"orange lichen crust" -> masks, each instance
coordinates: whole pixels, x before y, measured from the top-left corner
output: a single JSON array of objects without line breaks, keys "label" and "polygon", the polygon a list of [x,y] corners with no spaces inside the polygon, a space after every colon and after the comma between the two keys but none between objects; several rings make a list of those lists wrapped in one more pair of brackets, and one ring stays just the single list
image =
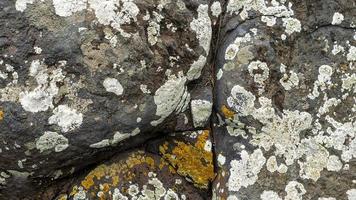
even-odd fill
[{"label": "orange lichen crust", "polygon": [[108,199],[109,191],[114,188],[117,187],[120,181],[125,182],[130,182],[135,178],[136,174],[132,172],[132,169],[139,166],[145,167],[152,170],[156,167],[155,161],[152,157],[145,155],[143,151],[138,152],[130,154],[127,159],[119,161],[109,165],[102,164],[91,171],[89,173],[81,182],[79,188],[77,185],[73,186],[71,191],[70,196],[74,197],[73,196],[80,192],[80,188],[85,191],[92,196],[97,198],[98,195],[100,199]]},{"label": "orange lichen crust", "polygon": [[168,142],[165,142],[159,149],[162,156],[167,161],[176,169],[178,174],[182,176],[188,177],[191,179],[195,186],[202,188],[207,188],[209,184],[215,177],[213,162],[213,156],[212,151],[205,150],[206,142],[209,142],[209,131],[205,130],[199,135],[195,144],[190,144],[185,142],[174,140],[174,145],[170,151],[168,146]]},{"label": "orange lichen crust", "polygon": [[0,121],[3,120],[4,116],[4,113],[1,109],[0,111]]},{"label": "orange lichen crust", "polygon": [[226,106],[224,105],[221,106],[221,111],[224,115],[225,118],[229,119],[233,119],[235,113]]}]

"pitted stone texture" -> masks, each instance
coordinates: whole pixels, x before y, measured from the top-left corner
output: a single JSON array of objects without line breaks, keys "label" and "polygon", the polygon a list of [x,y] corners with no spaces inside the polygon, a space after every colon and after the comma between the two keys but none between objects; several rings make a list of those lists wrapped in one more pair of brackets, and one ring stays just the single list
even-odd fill
[{"label": "pitted stone texture", "polygon": [[[356,186],[352,177],[355,172],[356,151],[355,146],[355,81],[354,77],[356,64],[352,57],[353,49],[356,44],[355,31],[356,14],[348,9],[352,4],[355,8],[355,3],[351,1],[338,2],[334,1],[236,1],[232,0],[227,3],[216,62],[215,109],[218,111],[213,131],[218,175],[213,186],[214,199],[314,199],[323,198],[348,199],[348,192]],[[343,19],[338,15],[333,19],[334,13],[342,13]]]},{"label": "pitted stone texture", "polygon": [[[204,66],[209,58],[212,29],[210,2],[204,0],[192,1],[111,0],[107,1],[89,0],[43,1],[5,0],[0,2],[1,13],[0,51],[0,142],[0,171],[7,174],[1,177],[1,198],[10,195],[20,196],[35,189],[30,188],[71,174],[90,164],[104,159],[116,152],[138,145],[160,132],[166,132],[190,130],[194,128],[189,106],[191,99],[206,99],[212,103],[210,71]],[[21,189],[29,181],[29,189]],[[201,92],[206,90],[211,92],[202,95]],[[206,112],[203,117],[208,121]]]}]

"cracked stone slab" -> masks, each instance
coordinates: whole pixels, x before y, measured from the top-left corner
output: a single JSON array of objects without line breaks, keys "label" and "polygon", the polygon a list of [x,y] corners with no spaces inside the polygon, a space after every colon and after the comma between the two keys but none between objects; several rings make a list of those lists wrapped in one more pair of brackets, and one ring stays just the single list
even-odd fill
[{"label": "cracked stone slab", "polygon": [[[45,196],[49,199],[104,199],[210,199],[210,192],[208,188],[215,176],[213,162],[212,144],[209,130],[203,131],[193,131],[178,133],[173,133],[168,136],[151,140],[146,143],[145,148],[140,148],[121,153],[108,161],[99,165],[80,176],[76,176],[69,180],[64,180],[63,187],[56,186],[46,190],[38,196]],[[56,197],[52,196],[57,193]]]},{"label": "cracked stone slab", "polygon": [[118,158],[110,161],[110,163],[104,163],[89,172],[82,178],[78,178],[73,185],[68,188],[68,192],[63,192],[54,199],[141,199],[203,199],[198,189],[192,187],[185,179],[178,175],[172,167],[158,156],[154,154],[146,153],[141,150],[135,150],[130,152],[121,154]]},{"label": "cracked stone slab", "polygon": [[204,101],[208,105],[212,104],[211,76],[209,68],[206,64],[210,57],[210,46],[214,24],[217,19],[218,7],[214,4],[214,14],[210,6],[210,2],[205,0],[192,1],[184,0],[172,1],[110,0],[106,1],[90,0],[51,0],[47,1],[29,0],[2,0],[0,4],[0,48],[0,143],[0,172],[4,174],[0,180],[1,197],[20,196],[54,180],[68,176],[95,162],[100,162],[115,153],[138,145],[162,132],[186,131],[209,126],[211,106],[202,106],[191,102]]},{"label": "cracked stone slab", "polygon": [[334,1],[244,1],[232,0],[227,3],[225,12],[216,61],[215,106],[217,113],[213,130],[218,174],[213,186],[213,199],[241,200],[246,199],[285,199],[353,199],[356,152],[355,144],[355,70],[356,64],[353,52],[356,44],[355,31],[356,14],[348,9],[351,4],[354,9],[355,3],[351,1],[338,2]]}]

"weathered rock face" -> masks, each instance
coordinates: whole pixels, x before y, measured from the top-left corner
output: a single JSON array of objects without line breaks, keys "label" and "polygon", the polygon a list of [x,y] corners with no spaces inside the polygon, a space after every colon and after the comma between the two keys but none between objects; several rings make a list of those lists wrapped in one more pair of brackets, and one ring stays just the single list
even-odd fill
[{"label": "weathered rock face", "polygon": [[[355,168],[355,82],[355,26],[356,18],[354,1],[312,1],[236,1],[227,2],[221,37],[216,63],[216,100],[215,108],[218,112],[218,121],[214,128],[218,168],[218,177],[213,184],[215,199],[286,199],[355,199],[355,184],[354,180]],[[351,4],[354,10],[349,10]]]},{"label": "weathered rock face", "polygon": [[1,141],[0,168],[2,173],[1,184],[5,191],[13,191],[12,187],[23,187],[17,183],[33,180],[43,181],[69,175],[88,165],[122,150],[137,146],[149,138],[155,137],[157,133],[190,130],[207,126],[212,108],[212,95],[208,69],[203,70],[209,56],[212,31],[211,12],[207,1],[153,1],[111,0],[107,1],[89,0],[52,0],[48,1],[6,0],[0,2],[1,12],[1,23],[0,37],[1,41],[0,76]]},{"label": "weathered rock face", "polygon": [[224,1],[200,0],[1,0],[0,9],[0,199],[225,199],[229,200],[256,199],[290,200],[305,199],[354,199],[356,195],[356,124],[355,120],[356,62],[356,3],[352,0],[301,1],[289,0],[230,0]]},{"label": "weathered rock face", "polygon": [[[55,199],[207,199],[209,194],[208,189],[208,185],[214,177],[214,171],[211,141],[208,131],[199,131],[195,132],[189,132],[179,133],[177,138],[175,133],[174,135],[147,143],[146,148],[124,153],[107,163],[101,165],[92,170],[61,191],[55,191],[59,194]],[[50,195],[48,191],[43,195]],[[196,187],[191,187],[193,183]]]}]

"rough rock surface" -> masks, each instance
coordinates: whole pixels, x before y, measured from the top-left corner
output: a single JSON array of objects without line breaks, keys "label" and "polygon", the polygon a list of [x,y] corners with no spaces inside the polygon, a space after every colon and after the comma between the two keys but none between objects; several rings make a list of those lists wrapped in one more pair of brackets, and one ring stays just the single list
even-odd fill
[{"label": "rough rock surface", "polygon": [[[209,131],[199,131],[195,132],[189,132],[179,133],[147,143],[145,147],[140,149],[124,153],[113,159],[108,163],[104,163],[77,179],[71,184],[60,191],[55,191],[58,194],[56,199],[148,199],[207,199],[209,194],[208,189],[208,185],[214,177],[214,171],[211,141],[209,135]],[[55,192],[52,190],[49,190],[40,196],[49,196]],[[180,137],[172,137],[178,134]]]},{"label": "rough rock surface", "polygon": [[356,1],[349,0],[134,0],[0,0],[0,199],[138,199],[297,200],[301,199],[330,200],[339,199],[352,200],[356,199],[356,94]]},{"label": "rough rock surface", "polygon": [[48,181],[69,175],[91,164],[107,158],[115,153],[138,145],[160,133],[187,130],[208,125],[211,108],[205,109],[190,107],[190,102],[201,100],[212,104],[212,95],[208,70],[203,70],[208,58],[212,33],[209,7],[207,1],[151,1],[111,0],[107,1],[89,0],[53,0],[47,1],[5,0],[0,2],[1,11],[0,32],[1,43],[0,74],[1,139],[0,168],[4,175],[1,179],[2,194],[22,195],[22,188],[28,180],[30,189],[35,179],[39,186]]},{"label": "rough rock surface", "polygon": [[355,1],[246,1],[232,0],[227,3],[220,35],[221,39],[216,58],[215,109],[218,115],[214,125],[215,151],[218,167],[218,177],[214,182],[213,191],[215,199],[242,200],[247,199],[278,200],[317,199],[355,199],[356,128],[355,115],[355,80],[356,59],[354,51],[356,43],[355,32],[356,18]]}]

